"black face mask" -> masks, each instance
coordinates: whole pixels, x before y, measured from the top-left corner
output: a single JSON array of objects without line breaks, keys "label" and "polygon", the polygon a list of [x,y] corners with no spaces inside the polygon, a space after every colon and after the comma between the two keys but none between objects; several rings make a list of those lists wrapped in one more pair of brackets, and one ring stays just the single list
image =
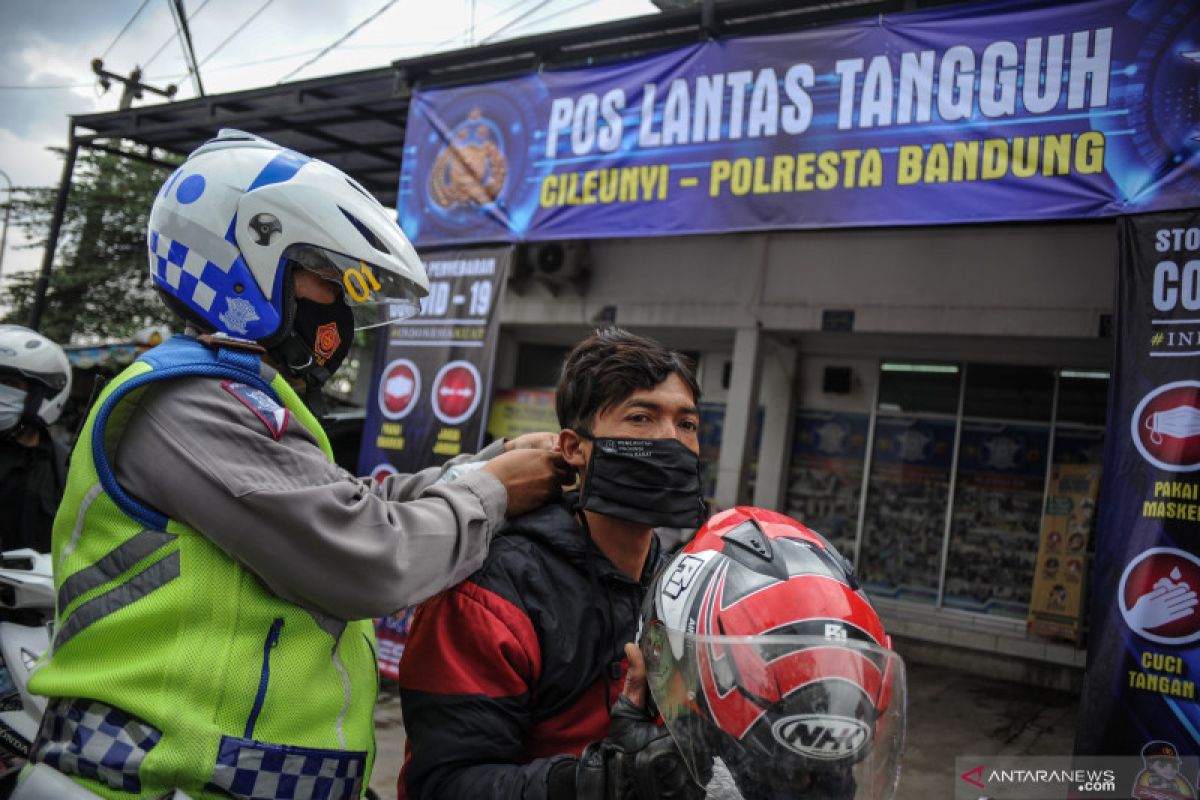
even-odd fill
[{"label": "black face mask", "polygon": [[327,305],[303,298],[296,298],[291,331],[274,351],[278,360],[285,365],[285,371],[293,377],[302,378],[311,385],[322,385],[337,370],[352,346],[354,333],[354,319],[352,309],[339,299]]},{"label": "black face mask", "polygon": [[707,511],[701,495],[700,461],[698,456],[675,438],[651,439],[593,438],[593,447],[579,501],[580,509],[656,527],[696,528],[703,522]]}]

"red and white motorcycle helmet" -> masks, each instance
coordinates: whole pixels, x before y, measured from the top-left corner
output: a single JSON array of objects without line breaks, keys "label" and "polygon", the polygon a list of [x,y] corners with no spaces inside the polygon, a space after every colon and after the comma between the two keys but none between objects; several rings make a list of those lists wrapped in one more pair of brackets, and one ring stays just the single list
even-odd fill
[{"label": "red and white motorcycle helmet", "polygon": [[708,797],[755,798],[789,797],[888,800],[895,793],[905,732],[906,695],[904,667],[872,606],[858,588],[849,563],[821,536],[782,514],[758,508],[738,507],[713,517],[658,575],[646,601],[641,640],[651,695],[696,781],[708,789]]}]

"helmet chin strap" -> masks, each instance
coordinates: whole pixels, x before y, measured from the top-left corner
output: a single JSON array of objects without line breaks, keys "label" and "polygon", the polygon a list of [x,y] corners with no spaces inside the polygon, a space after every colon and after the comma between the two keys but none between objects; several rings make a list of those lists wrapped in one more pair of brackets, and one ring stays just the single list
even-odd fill
[{"label": "helmet chin strap", "polygon": [[268,351],[279,365],[281,370],[287,377],[303,381],[305,389],[304,400],[310,411],[318,417],[328,416],[328,407],[320,387],[331,377],[330,371],[317,363],[310,348],[295,331],[291,330],[285,336],[281,342]]}]

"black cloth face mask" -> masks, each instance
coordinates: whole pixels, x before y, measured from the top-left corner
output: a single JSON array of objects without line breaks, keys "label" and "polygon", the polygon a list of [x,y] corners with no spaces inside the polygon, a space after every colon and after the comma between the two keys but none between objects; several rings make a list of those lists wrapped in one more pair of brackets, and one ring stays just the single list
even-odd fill
[{"label": "black cloth face mask", "polygon": [[708,514],[701,494],[700,461],[699,456],[675,438],[652,439],[596,438],[577,432],[594,443],[579,501],[579,509],[656,527],[697,528]]},{"label": "black cloth face mask", "polygon": [[339,367],[353,345],[354,329],[353,310],[339,298],[331,303],[320,303],[304,298],[297,298],[291,331],[275,350],[278,360],[286,365],[285,370],[294,377],[303,378],[308,384],[318,386],[325,383]]}]

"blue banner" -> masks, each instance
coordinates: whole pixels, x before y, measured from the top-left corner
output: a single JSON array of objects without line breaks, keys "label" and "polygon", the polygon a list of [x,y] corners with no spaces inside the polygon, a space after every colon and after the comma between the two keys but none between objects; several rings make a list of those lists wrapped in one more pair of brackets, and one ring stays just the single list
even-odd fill
[{"label": "blue banner", "polygon": [[1200,712],[1195,687],[1200,670],[1200,367],[1200,209],[1189,212],[1132,217],[1121,221],[1116,352],[1108,415],[1092,593],[1088,665],[1080,715],[1078,749],[1083,754],[1137,754],[1166,742],[1181,755],[1200,755]]},{"label": "blue banner", "polygon": [[894,14],[772,36],[712,41],[605,67],[549,72],[462,88],[417,90],[412,98],[398,195],[399,223],[418,245],[852,226],[914,225],[1092,217],[1191,207],[1200,189],[1200,8],[1194,0],[1092,0],[1051,4],[1021,0]]}]

